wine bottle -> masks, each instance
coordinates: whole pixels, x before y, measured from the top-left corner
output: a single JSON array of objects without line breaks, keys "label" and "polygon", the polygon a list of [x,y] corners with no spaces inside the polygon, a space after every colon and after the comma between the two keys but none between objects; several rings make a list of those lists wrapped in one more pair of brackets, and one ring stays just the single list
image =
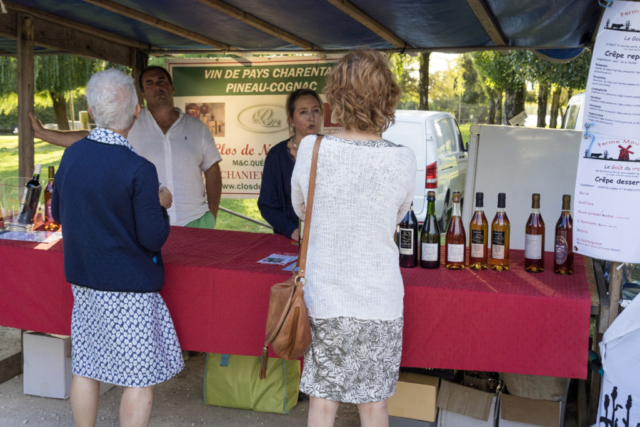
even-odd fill
[{"label": "wine bottle", "polygon": [[401,267],[410,268],[416,267],[418,263],[418,222],[413,209],[413,204],[400,224],[399,243],[399,259]]},{"label": "wine bottle", "polygon": [[498,198],[498,209],[492,223],[491,230],[491,238],[492,244],[491,248],[490,269],[497,271],[505,271],[509,269],[509,252],[510,230],[510,223],[506,213],[506,193],[499,193]]},{"label": "wine bottle", "polygon": [[477,191],[476,196],[476,208],[470,224],[470,238],[469,245],[470,249],[469,268],[476,270],[483,270],[488,268],[488,222],[484,213],[483,202],[483,193]]},{"label": "wine bottle", "polygon": [[53,193],[54,185],[54,174],[55,168],[52,166],[48,166],[48,174],[49,176],[47,185],[44,191],[45,209],[45,230],[50,231],[57,231],[61,226],[57,223],[56,223],[52,216],[51,209],[51,202]]},{"label": "wine bottle", "polygon": [[421,267],[428,269],[440,268],[441,235],[437,219],[435,213],[435,192],[430,190],[427,194],[427,199],[428,203],[427,212],[423,226],[421,236],[421,256],[420,263]]},{"label": "wine bottle", "polygon": [[446,235],[445,258],[445,266],[447,269],[460,270],[465,268],[466,254],[465,248],[466,236],[461,217],[460,196],[460,192],[453,192],[453,212],[448,226]]},{"label": "wine bottle", "polygon": [[39,181],[41,170],[41,164],[36,164],[35,167],[33,177],[25,186],[19,210],[18,223],[25,225],[33,225],[35,217],[38,208],[42,187]]},{"label": "wine bottle", "polygon": [[544,272],[544,256],[545,234],[545,225],[540,213],[540,194],[534,193],[532,196],[532,211],[526,225],[525,246],[525,271],[533,273]]},{"label": "wine bottle", "polygon": [[574,259],[572,231],[573,232],[572,218],[570,211],[571,195],[563,195],[563,205],[561,215],[556,225],[555,238],[554,261],[554,271],[556,274],[567,275],[573,274],[573,263]]}]

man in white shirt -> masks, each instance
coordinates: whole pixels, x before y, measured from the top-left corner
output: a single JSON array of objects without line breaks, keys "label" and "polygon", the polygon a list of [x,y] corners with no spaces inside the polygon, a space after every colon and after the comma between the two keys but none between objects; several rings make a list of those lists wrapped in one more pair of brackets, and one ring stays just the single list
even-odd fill
[{"label": "man in white shirt", "polygon": [[[141,74],[138,82],[147,106],[140,114],[129,134],[129,141],[136,151],[155,165],[162,186],[167,187],[173,195],[173,205],[168,211],[172,225],[186,226],[202,228],[214,228],[220,201],[222,186],[221,174],[219,164],[221,157],[209,128],[198,119],[185,114],[174,106],[173,97],[174,89],[170,74],[162,67],[153,66],[145,69]],[[64,132],[44,129],[39,120],[30,114],[35,137],[53,144],[66,147],[90,134],[85,130]],[[203,172],[205,180],[201,180]]]}]

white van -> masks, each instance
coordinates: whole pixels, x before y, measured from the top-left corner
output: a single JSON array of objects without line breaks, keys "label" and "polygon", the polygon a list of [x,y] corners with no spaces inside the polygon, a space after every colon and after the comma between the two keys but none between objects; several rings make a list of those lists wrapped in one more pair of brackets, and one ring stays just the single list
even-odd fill
[{"label": "white van", "polygon": [[585,93],[582,93],[571,97],[569,101],[563,118],[563,122],[562,129],[569,129],[582,130],[582,127],[584,112]]},{"label": "white van", "polygon": [[385,139],[412,148],[417,158],[417,164],[414,201],[413,199],[414,210],[419,222],[424,222],[427,209],[427,191],[436,191],[436,215],[440,222],[441,232],[445,232],[445,227],[448,223],[452,208],[452,194],[456,191],[460,191],[463,201],[468,159],[465,145],[462,139],[456,119],[452,114],[444,112],[403,110],[397,110],[395,124],[388,129],[383,135]]}]

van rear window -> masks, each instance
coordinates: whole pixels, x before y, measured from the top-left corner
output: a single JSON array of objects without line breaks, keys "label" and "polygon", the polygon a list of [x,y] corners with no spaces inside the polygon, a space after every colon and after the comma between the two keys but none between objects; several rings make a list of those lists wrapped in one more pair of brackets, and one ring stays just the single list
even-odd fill
[{"label": "van rear window", "polygon": [[580,108],[580,105],[572,105],[571,107],[570,105],[568,112],[567,111],[565,118],[566,116],[565,125],[562,127],[565,129],[576,129],[576,123],[578,116]]}]

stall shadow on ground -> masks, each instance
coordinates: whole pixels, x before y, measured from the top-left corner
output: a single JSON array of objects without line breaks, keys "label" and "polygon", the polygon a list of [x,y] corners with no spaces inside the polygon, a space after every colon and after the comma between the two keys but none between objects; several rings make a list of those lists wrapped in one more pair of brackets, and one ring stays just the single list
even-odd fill
[{"label": "stall shadow on ground", "polygon": [[[157,427],[192,426],[251,427],[255,426],[272,427],[302,426],[306,425],[309,406],[309,400],[301,402],[287,415],[260,413],[251,411],[208,406],[204,404],[202,394],[204,373],[205,355],[198,355],[187,360],[185,370],[170,380],[157,386],[154,393],[154,407],[150,425]],[[0,385],[0,424],[4,427],[44,426],[49,427],[65,427],[74,425],[69,400],[42,398],[23,394],[23,377],[20,375]],[[97,423],[97,427],[119,426],[118,417],[120,399],[123,388],[117,387],[110,390],[101,397]],[[336,427],[352,427],[361,426],[356,405],[341,404],[335,424]],[[564,427],[577,427],[577,420],[574,388],[572,383]]]}]

